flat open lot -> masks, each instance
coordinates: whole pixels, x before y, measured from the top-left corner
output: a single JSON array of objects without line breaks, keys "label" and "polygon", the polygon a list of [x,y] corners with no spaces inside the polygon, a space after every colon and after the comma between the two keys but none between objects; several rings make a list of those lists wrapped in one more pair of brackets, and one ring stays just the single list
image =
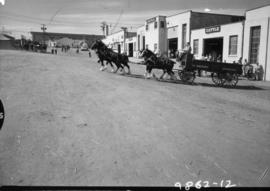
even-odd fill
[{"label": "flat open lot", "polygon": [[230,89],[214,87],[210,79],[205,78],[195,79],[196,85],[187,85],[180,82],[161,82],[154,80],[145,80],[142,76],[146,67],[138,65],[131,65],[133,75],[127,76],[112,73],[108,71],[100,72],[96,57],[89,58],[86,53],[66,55],[62,53],[55,55],[16,51],[8,51],[0,50],[0,97],[5,107],[6,115],[4,125],[0,133],[0,185],[25,185],[122,186],[172,186],[177,182],[184,183],[188,181],[209,181],[210,186],[215,186],[223,180],[229,180],[238,186],[270,186],[270,87],[269,82],[256,82],[240,80],[237,89]]}]

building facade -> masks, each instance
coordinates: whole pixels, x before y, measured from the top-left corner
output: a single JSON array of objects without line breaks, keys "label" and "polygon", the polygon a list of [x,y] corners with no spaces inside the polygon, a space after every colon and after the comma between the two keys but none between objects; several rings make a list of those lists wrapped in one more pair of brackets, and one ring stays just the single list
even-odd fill
[{"label": "building facade", "polygon": [[138,50],[136,51],[141,51],[145,49],[145,25],[143,25],[137,28],[137,49],[134,51]]},{"label": "building facade", "polygon": [[[107,46],[111,48],[116,52],[121,53],[125,53],[128,55],[129,55],[133,56],[135,48],[132,47],[136,46],[131,38],[136,37],[136,32],[128,32],[126,28],[123,28],[123,29],[117,32],[111,34],[107,36],[103,40],[103,41]],[[129,51],[131,52],[128,52]]]},{"label": "building facade", "polygon": [[190,43],[192,48],[192,52],[197,60],[203,57],[211,57],[213,61],[217,61],[218,58],[221,61],[231,63],[236,62],[242,57],[242,53],[243,33],[244,22],[239,22],[237,23],[228,24],[222,25],[217,25],[210,27],[192,30],[191,33],[191,41]]},{"label": "building facade", "polygon": [[166,33],[167,35],[166,28],[166,17],[164,16],[157,16],[146,20],[145,25],[145,48],[146,48],[154,52],[158,51],[161,53],[163,53],[167,51],[166,46],[167,41],[166,40]]},{"label": "building facade", "polygon": [[244,29],[244,36],[243,55],[243,59],[247,59],[250,63],[258,63],[258,64],[263,66],[264,72],[264,80],[270,81],[270,50],[269,46],[270,26],[270,5],[267,6],[261,7],[246,11],[246,19]]}]

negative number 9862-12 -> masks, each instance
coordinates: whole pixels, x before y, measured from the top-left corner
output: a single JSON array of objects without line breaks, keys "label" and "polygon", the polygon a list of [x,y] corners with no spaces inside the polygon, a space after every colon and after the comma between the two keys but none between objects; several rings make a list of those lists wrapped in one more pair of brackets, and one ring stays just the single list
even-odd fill
[{"label": "negative number 9862-12", "polygon": [[212,187],[230,188],[238,186],[236,184],[232,184],[231,180],[221,180],[220,182],[216,182],[204,181],[200,180],[196,182],[190,181],[189,181],[184,184],[179,183],[181,182],[176,182],[174,186],[179,188],[181,191],[183,187],[183,190],[190,190],[191,187],[195,187],[197,189]]}]

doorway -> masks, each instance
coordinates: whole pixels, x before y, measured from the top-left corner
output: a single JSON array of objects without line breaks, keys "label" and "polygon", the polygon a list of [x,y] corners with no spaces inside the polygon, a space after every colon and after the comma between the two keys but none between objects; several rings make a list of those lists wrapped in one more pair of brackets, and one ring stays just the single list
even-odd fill
[{"label": "doorway", "polygon": [[118,44],[118,53],[121,53],[121,46],[122,45]]},{"label": "doorway", "polygon": [[170,38],[172,39],[168,39],[168,47],[169,57],[171,58],[175,58],[176,56],[176,52],[178,48],[178,38]]},{"label": "doorway", "polygon": [[217,61],[219,56],[219,58],[222,62],[223,58],[223,37],[218,38],[204,39],[203,56],[210,57],[211,55],[211,61]]},{"label": "doorway", "polygon": [[145,50],[145,36],[143,36],[143,44],[142,47],[143,45],[143,50]]},{"label": "doorway", "polygon": [[129,43],[128,45],[128,49],[129,55],[128,53],[129,57],[133,57],[133,43]]}]

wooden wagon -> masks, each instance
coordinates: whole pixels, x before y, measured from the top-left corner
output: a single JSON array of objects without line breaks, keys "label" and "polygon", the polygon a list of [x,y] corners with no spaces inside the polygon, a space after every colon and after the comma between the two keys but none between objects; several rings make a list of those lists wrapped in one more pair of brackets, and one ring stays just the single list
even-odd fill
[{"label": "wooden wagon", "polygon": [[238,64],[230,63],[215,62],[211,61],[198,60],[194,59],[193,54],[187,54],[184,60],[181,61],[181,63],[182,69],[177,70],[177,72],[181,80],[185,82],[193,82],[196,76],[196,71],[203,71],[210,72],[212,80],[217,86],[234,87],[236,86],[238,82],[238,78],[242,73],[242,65]]}]

